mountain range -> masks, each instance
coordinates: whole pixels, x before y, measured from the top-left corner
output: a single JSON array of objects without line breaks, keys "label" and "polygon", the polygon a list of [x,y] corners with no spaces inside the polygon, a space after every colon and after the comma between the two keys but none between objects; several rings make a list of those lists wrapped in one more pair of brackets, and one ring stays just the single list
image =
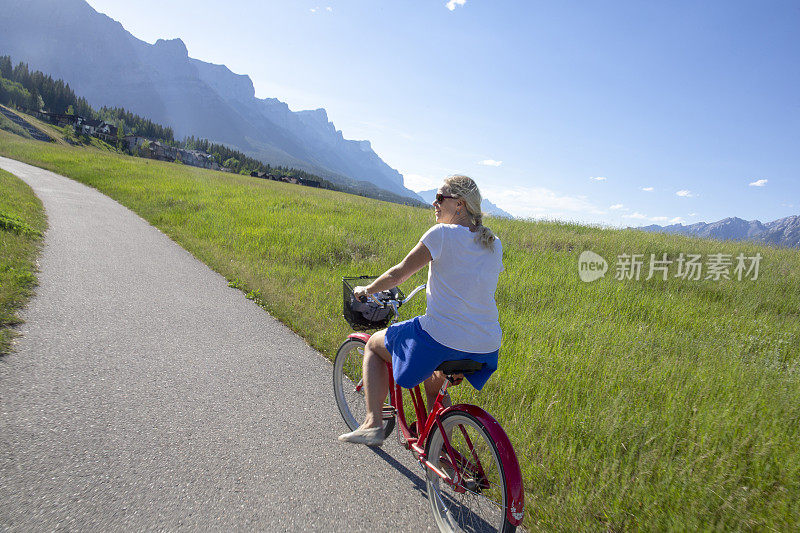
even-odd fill
[{"label": "mountain range", "polygon": [[763,224],[759,220],[748,221],[735,217],[731,217],[712,223],[706,223],[702,222],[685,226],[681,224],[666,226],[653,225],[637,228],[646,231],[678,234],[724,240],[750,240],[768,244],[792,247],[800,247],[800,215],[794,215]]},{"label": "mountain range", "polygon": [[[495,217],[504,218],[514,218],[511,214],[503,210],[485,198],[483,198],[481,204],[481,209],[484,213]],[[432,203],[436,195],[437,189],[428,190],[419,192],[417,193],[427,203]]]},{"label": "mountain range", "polygon": [[235,74],[225,66],[208,63],[189,57],[185,44],[180,39],[162,40],[150,44],[134,37],[118,22],[96,11],[83,0],[0,0],[0,52],[65,82],[94,107],[121,107],[174,129],[176,139],[191,135],[228,145],[272,165],[298,168],[351,187],[363,187],[365,181],[393,193],[419,201],[421,197],[404,186],[402,175],[380,159],[367,140],[347,140],[328,118],[325,109],[292,112],[287,104],[274,98],[256,98],[252,80],[246,75]]}]

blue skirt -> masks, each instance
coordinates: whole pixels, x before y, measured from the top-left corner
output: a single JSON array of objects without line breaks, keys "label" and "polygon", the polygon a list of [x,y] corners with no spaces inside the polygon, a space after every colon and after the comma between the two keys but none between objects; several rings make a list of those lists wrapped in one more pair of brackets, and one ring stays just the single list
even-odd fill
[{"label": "blue skirt", "polygon": [[419,324],[419,317],[388,326],[385,336],[385,346],[392,356],[393,377],[396,383],[405,388],[412,388],[431,376],[441,363],[451,360],[471,359],[486,364],[482,370],[465,377],[477,391],[483,387],[492,373],[497,369],[499,350],[489,353],[473,353],[461,351],[444,346],[432,338]]}]

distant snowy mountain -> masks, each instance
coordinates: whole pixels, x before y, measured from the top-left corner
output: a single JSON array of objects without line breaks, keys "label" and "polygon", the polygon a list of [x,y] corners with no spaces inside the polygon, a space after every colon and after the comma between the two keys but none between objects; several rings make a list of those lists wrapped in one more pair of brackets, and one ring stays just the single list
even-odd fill
[{"label": "distant snowy mountain", "polygon": [[226,144],[270,164],[300,168],[339,183],[368,182],[393,193],[420,200],[414,192],[404,187],[402,175],[387,165],[372,149],[369,142],[345,139],[330,121],[324,109],[292,112],[285,103],[272,98],[256,99],[252,81],[248,76],[233,73],[227,67],[190,58],[186,47],[181,39],[159,40],[152,45],[133,37],[120,23],[94,10],[85,0],[2,0],[0,23],[0,53],[10,55],[14,62],[27,62],[31,68],[64,80],[78,95],[86,98],[91,105],[121,107],[172,128],[179,139],[191,135]]},{"label": "distant snowy mountain", "polygon": [[735,217],[731,217],[712,223],[698,223],[686,226],[679,224],[664,226],[653,225],[637,228],[646,231],[678,234],[724,240],[750,240],[770,244],[792,247],[800,247],[800,215],[794,215],[763,224],[759,220],[748,221]]},{"label": "distant snowy mountain", "polygon": [[514,218],[511,214],[498,207],[498,206],[487,199],[483,199],[481,205],[482,210],[486,213],[492,216],[500,218]]},{"label": "distant snowy mountain", "polygon": [[[513,218],[513,216],[500,208],[484,197],[481,204],[481,210],[486,214],[500,218]],[[437,189],[432,189],[430,190],[422,191],[417,193],[426,203],[433,203]]]}]

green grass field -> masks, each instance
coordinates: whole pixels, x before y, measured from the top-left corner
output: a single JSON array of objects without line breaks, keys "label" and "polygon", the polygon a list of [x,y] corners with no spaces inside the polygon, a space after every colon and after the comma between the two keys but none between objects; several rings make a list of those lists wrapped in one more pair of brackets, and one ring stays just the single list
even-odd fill
[{"label": "green grass field", "polygon": [[[608,230],[571,224],[489,219],[488,224],[504,242],[506,271],[501,275],[497,296],[504,334],[500,369],[479,394],[462,385],[456,396],[484,407],[505,426],[520,458],[526,485],[526,528],[545,531],[608,530],[794,530],[800,522],[800,368],[800,252],[745,243],[709,241],[628,230]],[[433,222],[432,211],[380,202],[354,196],[118,155],[105,151],[38,143],[0,131],[0,154],[52,170],[94,187],[135,211],[253,298],[330,358],[349,331],[341,316],[341,276],[378,273],[400,260]],[[613,264],[619,254],[703,254],[762,255],[759,279],[693,281],[676,278],[647,280],[647,263],[640,280],[616,280],[612,269],[602,280],[584,284],[578,277],[578,255],[585,250],[593,250]],[[425,281],[421,272],[403,286],[407,290]],[[424,297],[405,316],[423,311]]]},{"label": "green grass field", "polygon": [[31,138],[30,133],[22,127],[14,123],[4,115],[0,114],[0,130],[7,131],[29,139]]},{"label": "green grass field", "polygon": [[15,327],[21,323],[18,312],[31,296],[36,284],[36,266],[35,261],[39,251],[43,232],[46,226],[45,214],[41,203],[29,186],[14,176],[0,169],[0,249],[0,355],[5,355],[10,351],[13,338],[16,334]]}]

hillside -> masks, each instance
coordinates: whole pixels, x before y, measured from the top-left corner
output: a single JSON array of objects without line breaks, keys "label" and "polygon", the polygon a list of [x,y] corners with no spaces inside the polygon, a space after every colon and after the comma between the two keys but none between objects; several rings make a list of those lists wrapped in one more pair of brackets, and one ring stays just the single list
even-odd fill
[{"label": "hillside", "polygon": [[[567,224],[495,219],[491,226],[504,242],[504,271],[496,296],[504,334],[500,369],[480,394],[460,386],[456,395],[487,408],[506,428],[521,460],[526,490],[526,527],[530,530],[791,530],[800,520],[800,456],[795,452],[800,433],[800,258],[798,250],[773,248],[747,242],[722,242],[629,230],[610,230]],[[106,153],[94,149],[48,145],[0,132],[0,154],[53,170],[94,187],[134,210],[219,273],[330,357],[349,330],[341,317],[341,276],[379,272],[401,259],[433,221],[431,211],[343,194]],[[614,276],[625,254],[677,258],[678,254],[701,253],[707,266],[715,254],[762,256],[759,274],[716,279],[648,276],[646,263],[640,278]],[[612,263],[608,275],[589,284],[579,280],[578,256],[589,249]],[[422,271],[404,285],[407,289],[425,280]],[[406,317],[422,311],[422,302],[404,309]]]},{"label": "hillside", "polygon": [[249,76],[232,73],[226,66],[207,63],[190,57],[181,39],[160,40],[151,45],[133,36],[114,20],[97,12],[83,0],[6,0],[0,22],[0,51],[66,82],[95,107],[122,107],[156,122],[172,127],[178,139],[192,135],[235,147],[248,155],[275,166],[287,166],[307,171],[343,185],[356,186],[358,181],[366,181],[395,194],[419,200],[417,195],[403,186],[403,176],[387,165],[373,150],[369,142],[345,139],[329,120],[325,109],[291,112],[286,104],[273,98],[257,99]]}]

